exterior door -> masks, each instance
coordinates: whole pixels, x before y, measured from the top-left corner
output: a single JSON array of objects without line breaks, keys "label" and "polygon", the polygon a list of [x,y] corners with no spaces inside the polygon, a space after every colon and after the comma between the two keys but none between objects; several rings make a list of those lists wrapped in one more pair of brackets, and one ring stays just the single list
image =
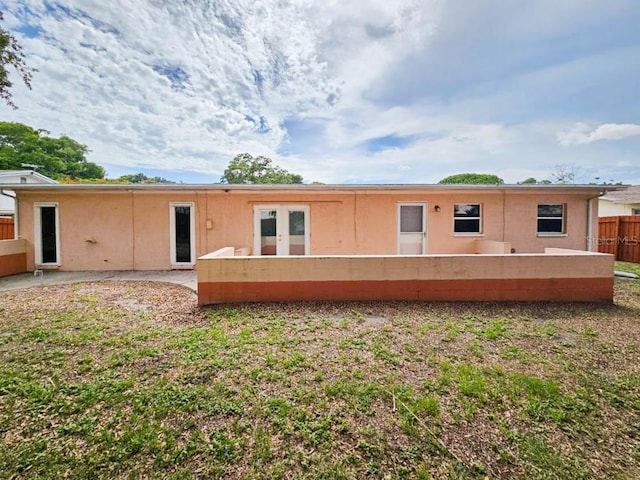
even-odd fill
[{"label": "exterior door", "polygon": [[177,202],[170,202],[170,217],[169,221],[170,227],[170,263],[173,268],[192,268],[195,263],[195,232],[194,209],[194,204],[190,202],[181,203]]},{"label": "exterior door", "polygon": [[405,255],[420,255],[426,253],[426,203],[402,203],[398,205],[398,254]]},{"label": "exterior door", "polygon": [[34,204],[34,218],[35,222],[34,229],[35,259],[36,265],[60,265],[59,222],[58,203],[38,203]]},{"label": "exterior door", "polygon": [[256,205],[254,209],[254,255],[264,256],[273,255],[308,255],[310,250],[309,219],[309,206],[289,205]]}]

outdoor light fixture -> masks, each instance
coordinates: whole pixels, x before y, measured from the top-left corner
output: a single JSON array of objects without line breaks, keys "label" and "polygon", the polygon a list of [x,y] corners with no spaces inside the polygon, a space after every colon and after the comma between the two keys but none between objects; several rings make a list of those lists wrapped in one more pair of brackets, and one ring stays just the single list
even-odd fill
[{"label": "outdoor light fixture", "polygon": [[441,207],[439,205],[435,205],[434,208],[435,212],[439,212],[441,211]]}]

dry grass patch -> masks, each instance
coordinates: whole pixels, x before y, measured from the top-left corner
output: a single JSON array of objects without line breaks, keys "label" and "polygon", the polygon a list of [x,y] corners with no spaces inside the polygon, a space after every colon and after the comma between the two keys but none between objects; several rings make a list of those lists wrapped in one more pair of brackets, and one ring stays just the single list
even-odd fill
[{"label": "dry grass patch", "polygon": [[196,308],[193,293],[179,286],[140,282],[108,282],[37,288],[0,294],[0,472],[8,478],[127,478],[133,477],[197,478],[639,478],[640,470],[640,281],[616,280],[616,304],[413,303],[403,302],[259,304]]}]

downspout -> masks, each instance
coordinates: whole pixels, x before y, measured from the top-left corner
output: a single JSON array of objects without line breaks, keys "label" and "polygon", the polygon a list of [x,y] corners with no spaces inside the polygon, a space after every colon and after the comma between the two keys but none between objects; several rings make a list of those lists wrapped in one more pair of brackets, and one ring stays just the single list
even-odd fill
[{"label": "downspout", "polygon": [[134,194],[133,189],[129,189],[130,197],[131,219],[131,230],[132,234],[131,241],[132,239],[131,248],[131,268],[134,272],[136,269],[136,250],[135,219],[135,211]]},{"label": "downspout", "polygon": [[17,196],[13,196],[6,193],[4,189],[0,189],[0,194],[6,197],[11,198],[14,202],[14,239],[18,239],[19,237],[19,224],[18,205]]},{"label": "downspout", "polygon": [[502,242],[505,242],[506,222],[506,191],[503,190],[502,193]]}]

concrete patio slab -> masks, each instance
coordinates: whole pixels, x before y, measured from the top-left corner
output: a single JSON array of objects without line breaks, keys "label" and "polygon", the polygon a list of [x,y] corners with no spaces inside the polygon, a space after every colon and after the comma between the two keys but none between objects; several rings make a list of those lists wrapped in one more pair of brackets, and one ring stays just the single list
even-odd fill
[{"label": "concrete patio slab", "polygon": [[81,271],[77,272],[49,271],[44,270],[42,275],[31,273],[18,274],[7,277],[0,278],[0,291],[6,291],[48,285],[64,284],[84,282],[116,280],[127,281],[153,281],[179,284],[197,292],[197,273],[193,270],[149,271]]}]

